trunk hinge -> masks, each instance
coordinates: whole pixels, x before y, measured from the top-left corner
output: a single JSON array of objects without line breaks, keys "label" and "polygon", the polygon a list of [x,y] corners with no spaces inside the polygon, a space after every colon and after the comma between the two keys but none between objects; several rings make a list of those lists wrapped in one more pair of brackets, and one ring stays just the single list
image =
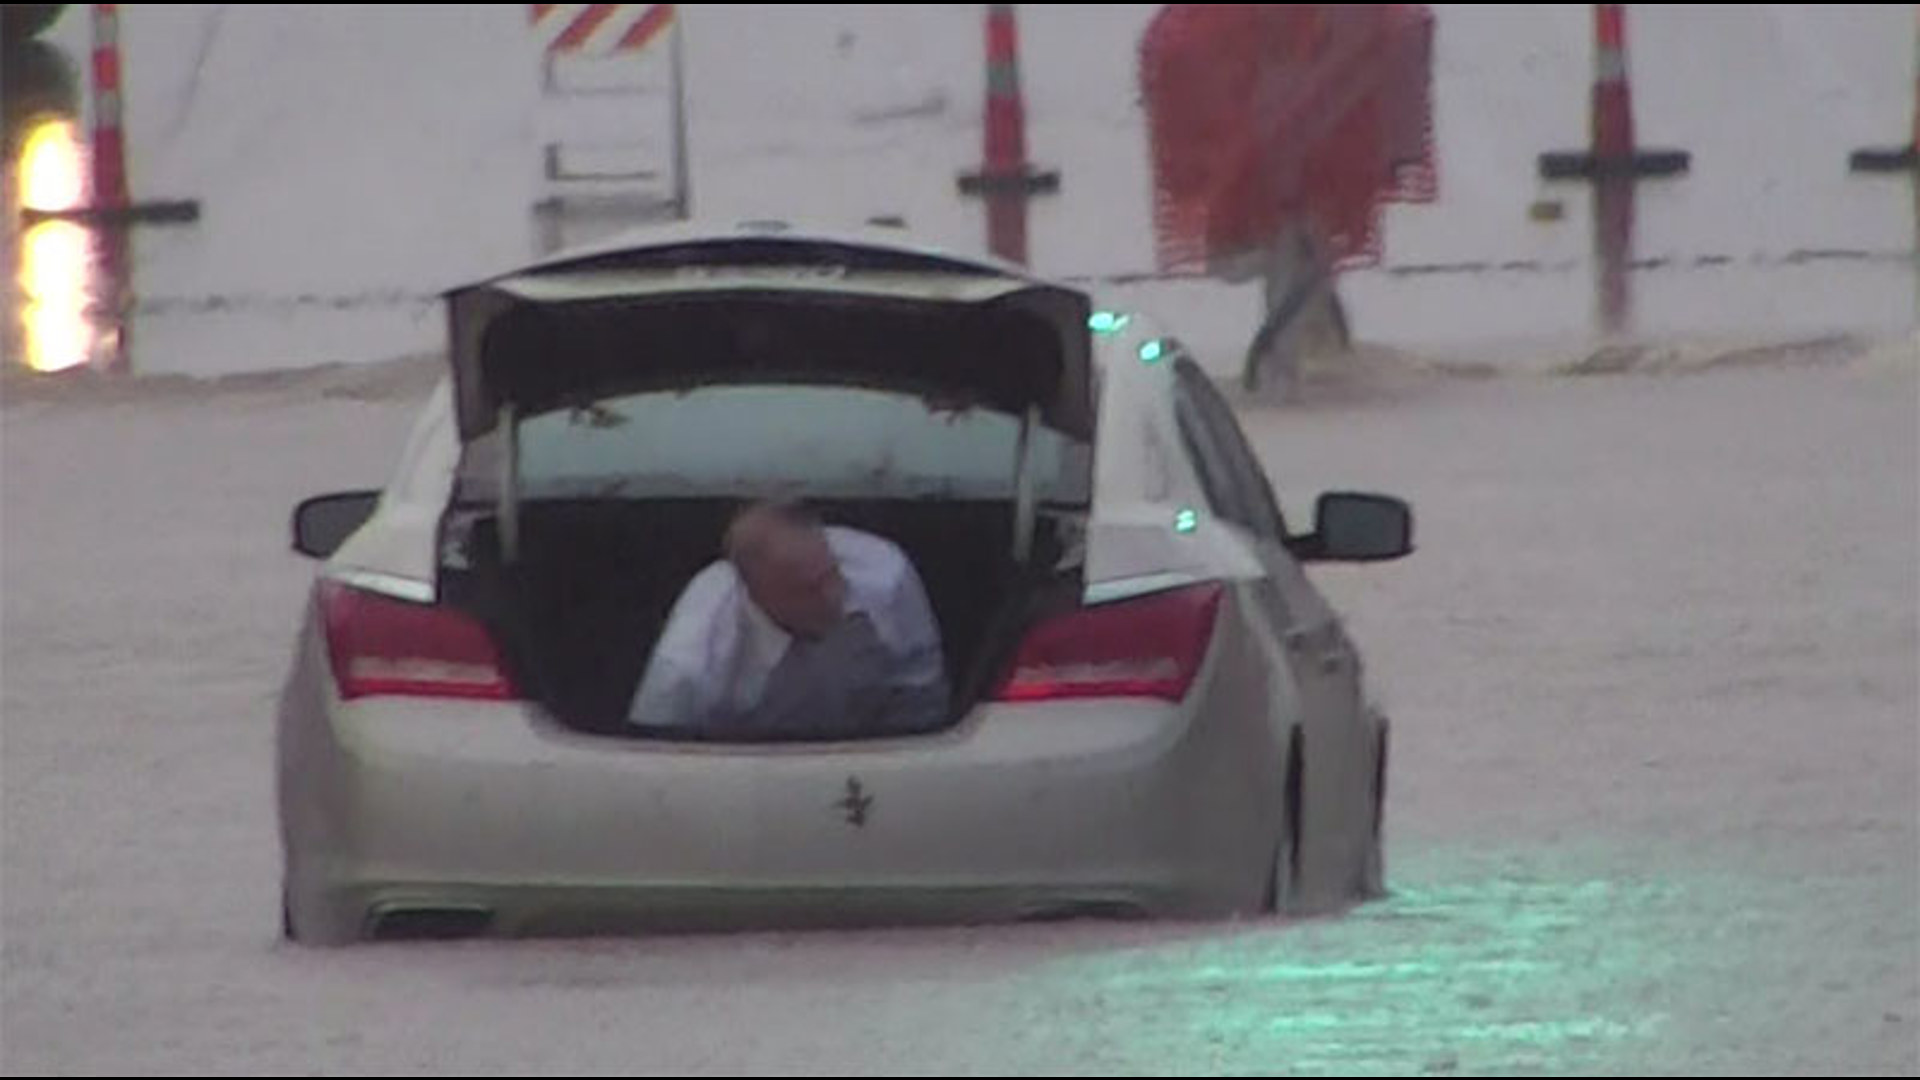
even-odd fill
[{"label": "trunk hinge", "polygon": [[502,435],[502,451],[500,459],[499,498],[497,511],[500,551],[503,564],[511,564],[517,561],[520,546],[519,493],[519,451],[517,422],[514,403],[508,402],[500,406],[499,425]]},{"label": "trunk hinge", "polygon": [[1036,524],[1037,502],[1033,456],[1036,432],[1040,419],[1039,405],[1030,405],[1023,416],[1019,436],[1014,477],[1015,497],[1012,544],[1012,556],[1016,564],[1023,566],[1031,559]]}]

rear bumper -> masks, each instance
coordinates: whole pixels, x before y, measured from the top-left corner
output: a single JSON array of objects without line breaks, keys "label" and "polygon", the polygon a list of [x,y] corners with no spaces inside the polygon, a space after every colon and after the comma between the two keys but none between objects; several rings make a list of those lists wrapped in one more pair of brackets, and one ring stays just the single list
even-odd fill
[{"label": "rear bumper", "polygon": [[533,707],[386,699],[339,704],[283,760],[281,808],[290,902],[304,938],[345,940],[443,923],[471,932],[511,934],[1002,920],[1085,912],[1200,917],[1256,908],[1263,892],[1279,808],[1280,762],[1270,762],[1271,784],[1231,782],[1268,749],[1250,726],[1197,721],[1185,710],[1140,701],[986,707],[961,729],[937,736],[853,746],[772,748],[680,747],[599,739],[556,730]]}]

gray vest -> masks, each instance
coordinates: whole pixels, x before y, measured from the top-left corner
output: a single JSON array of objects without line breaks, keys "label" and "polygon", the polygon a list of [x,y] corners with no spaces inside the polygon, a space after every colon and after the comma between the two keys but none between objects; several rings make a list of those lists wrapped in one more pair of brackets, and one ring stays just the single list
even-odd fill
[{"label": "gray vest", "polygon": [[893,672],[899,662],[880,639],[869,617],[855,612],[818,640],[795,638],[770,674],[756,707],[744,714],[716,718],[713,730],[728,737],[775,741],[788,738],[845,739],[930,730],[944,723],[947,704],[947,686],[916,687],[897,683]]}]

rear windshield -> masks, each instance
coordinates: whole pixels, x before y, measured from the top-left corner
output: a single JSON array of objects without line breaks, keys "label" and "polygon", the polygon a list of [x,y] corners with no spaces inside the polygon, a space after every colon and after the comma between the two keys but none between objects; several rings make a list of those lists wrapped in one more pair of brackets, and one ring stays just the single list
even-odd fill
[{"label": "rear windshield", "polygon": [[[846,386],[737,384],[621,396],[525,419],[519,426],[520,498],[640,498],[702,495],[991,499],[1013,497],[1021,420],[980,406],[945,410],[916,395]],[[1046,427],[1034,427],[1035,486],[1041,502],[1079,506],[1088,501],[1090,450]],[[469,446],[461,472],[461,492],[470,498],[493,494],[501,435],[496,432]]]}]

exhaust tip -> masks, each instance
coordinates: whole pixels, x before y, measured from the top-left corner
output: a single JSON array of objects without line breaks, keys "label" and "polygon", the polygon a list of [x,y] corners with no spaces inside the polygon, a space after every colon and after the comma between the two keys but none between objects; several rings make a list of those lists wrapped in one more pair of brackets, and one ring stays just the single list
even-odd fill
[{"label": "exhaust tip", "polygon": [[1021,915],[1021,921],[1032,923],[1051,923],[1081,921],[1140,921],[1150,918],[1150,913],[1137,902],[1117,899],[1089,899],[1051,903],[1029,909]]},{"label": "exhaust tip", "polygon": [[370,936],[377,941],[456,940],[484,935],[492,925],[493,913],[488,909],[476,907],[407,907],[376,910],[371,917]]}]

